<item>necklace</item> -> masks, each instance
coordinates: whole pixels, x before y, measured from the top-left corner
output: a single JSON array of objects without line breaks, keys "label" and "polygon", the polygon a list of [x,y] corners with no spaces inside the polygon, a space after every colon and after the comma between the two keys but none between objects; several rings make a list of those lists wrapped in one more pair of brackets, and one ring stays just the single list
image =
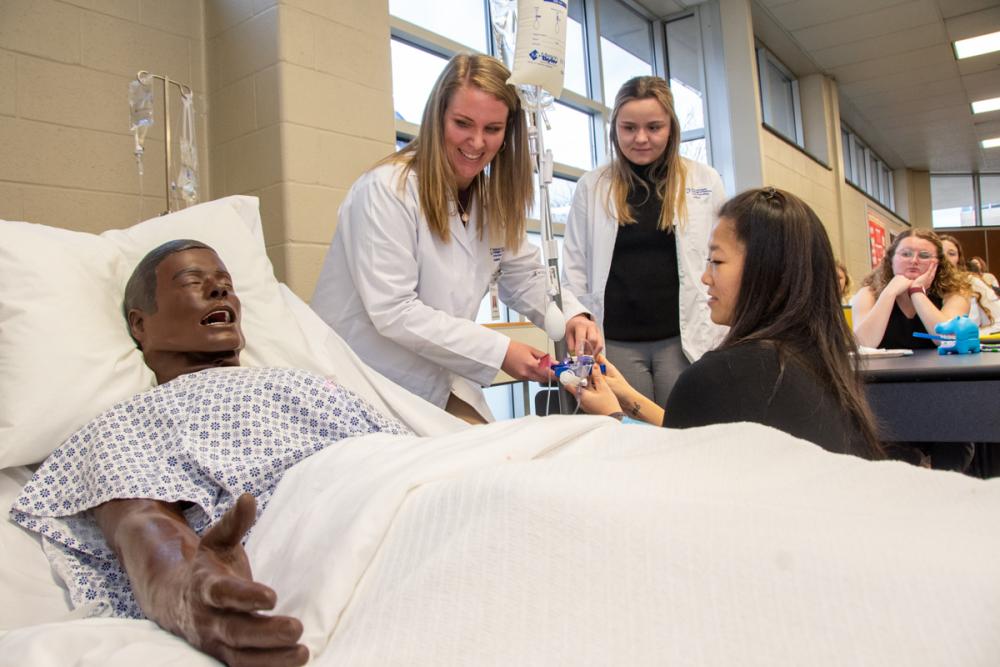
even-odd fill
[{"label": "necklace", "polygon": [[468,190],[458,192],[456,199],[456,203],[461,221],[462,221],[463,225],[467,225],[470,218],[470,214],[468,209],[471,198],[471,192]]}]

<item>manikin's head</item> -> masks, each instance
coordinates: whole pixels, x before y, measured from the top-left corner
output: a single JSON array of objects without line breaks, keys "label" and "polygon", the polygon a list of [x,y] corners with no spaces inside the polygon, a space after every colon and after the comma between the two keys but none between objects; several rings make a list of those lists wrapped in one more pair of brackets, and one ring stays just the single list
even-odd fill
[{"label": "manikin's head", "polygon": [[239,365],[239,353],[245,344],[240,324],[241,304],[234,292],[231,276],[214,250],[201,242],[190,240],[174,240],[155,248],[141,260],[127,283],[123,306],[131,335],[142,351],[147,365],[154,371],[160,385],[181,375],[213,367]]}]

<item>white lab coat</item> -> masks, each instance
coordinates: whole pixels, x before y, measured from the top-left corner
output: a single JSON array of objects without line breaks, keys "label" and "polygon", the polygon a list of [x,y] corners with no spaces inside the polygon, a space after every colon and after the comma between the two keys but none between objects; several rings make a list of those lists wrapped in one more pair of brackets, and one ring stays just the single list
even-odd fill
[{"label": "white lab coat", "polygon": [[[356,180],[339,210],[337,228],[310,305],[366,363],[390,379],[441,408],[453,392],[489,419],[491,415],[481,389],[493,381],[506,355],[509,338],[473,322],[495,273],[499,272],[499,299],[542,327],[547,303],[546,281],[539,250],[526,240],[514,251],[503,249],[503,239],[491,243],[488,232],[481,233],[475,212],[466,227],[454,210],[450,216],[450,241],[444,243],[429,228],[419,205],[416,174],[411,171],[401,191],[399,184],[401,165],[381,165]],[[566,319],[586,311],[570,293],[562,292]]]},{"label": "white lab coat", "polygon": [[[689,361],[693,362],[718,345],[728,329],[711,322],[707,301],[707,289],[700,281],[706,263],[709,237],[719,209],[726,198],[721,177],[712,167],[682,157],[687,169],[686,187],[687,221],[683,226],[675,222],[674,230],[677,246],[678,270],[680,282],[679,315],[682,348]],[[567,222],[563,254],[562,286],[577,295],[580,301],[592,314],[599,327],[603,330],[604,295],[619,225],[613,202],[608,201],[611,179],[608,165],[586,173],[578,182]]]}]

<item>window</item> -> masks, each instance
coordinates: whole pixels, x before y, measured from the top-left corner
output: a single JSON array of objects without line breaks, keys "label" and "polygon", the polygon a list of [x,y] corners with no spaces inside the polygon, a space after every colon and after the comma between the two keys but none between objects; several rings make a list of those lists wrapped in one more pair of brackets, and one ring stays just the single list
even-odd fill
[{"label": "window", "polygon": [[641,16],[619,0],[600,0],[600,17],[602,70],[604,85],[604,100],[608,107],[613,106],[615,96],[624,83],[635,76],[650,75],[654,73],[653,62],[652,28],[651,21]]},{"label": "window", "polygon": [[758,47],[757,58],[763,118],[765,124],[786,138],[803,147],[804,141],[797,78],[764,47]]},{"label": "window", "polygon": [[842,126],[841,133],[845,180],[859,188],[871,197],[891,210],[895,209],[893,174],[892,169],[853,132],[847,126]]},{"label": "window", "polygon": [[452,2],[430,2],[426,0],[390,0],[389,7],[390,14],[432,32],[479,52],[489,52],[487,41],[488,25],[484,2],[478,1]]},{"label": "window", "polygon": [[996,174],[980,176],[980,200],[981,224],[985,226],[1000,226],[1000,175]]},{"label": "window", "polygon": [[855,182],[856,180],[851,151],[851,134],[845,129],[841,128],[842,147],[842,151],[845,179],[851,182]]},{"label": "window", "polygon": [[416,47],[397,39],[391,39],[391,51],[394,109],[396,118],[415,124],[420,123],[427,97],[434,84],[447,62],[446,58]]},{"label": "window", "polygon": [[710,162],[706,131],[704,93],[705,88],[699,15],[691,14],[665,22],[665,30],[669,77],[675,108],[682,130],[681,154],[687,158],[705,163]]},{"label": "window", "polygon": [[931,174],[932,223],[935,228],[985,226],[1000,226],[1000,174]]},{"label": "window", "polygon": [[968,227],[976,225],[975,218],[973,182],[971,175],[931,175],[932,223],[934,228]]}]

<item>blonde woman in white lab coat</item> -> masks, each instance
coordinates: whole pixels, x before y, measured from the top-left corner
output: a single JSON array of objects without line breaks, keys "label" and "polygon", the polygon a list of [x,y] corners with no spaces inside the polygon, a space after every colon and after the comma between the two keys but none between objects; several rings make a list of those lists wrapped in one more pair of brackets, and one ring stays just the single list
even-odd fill
[{"label": "blonde woman in white lab coat", "polygon": [[[539,364],[543,352],[474,323],[482,300],[488,292],[542,327],[547,300],[545,274],[537,248],[526,241],[526,213],[532,201],[532,166],[528,148],[526,121],[506,67],[490,56],[461,54],[451,59],[438,79],[426,104],[418,137],[362,175],[351,188],[339,211],[337,228],[312,299],[312,308],[373,368],[409,390],[469,421],[491,418],[481,388],[490,384],[500,368],[515,378],[547,382],[550,372]],[[567,342],[572,350],[585,341],[597,348],[604,346],[596,325],[576,299],[563,292]]]},{"label": "blonde woman in white lab coat", "polygon": [[632,386],[662,407],[680,372],[720,342],[727,329],[711,323],[705,288],[700,282],[708,251],[708,241],[717,211],[726,198],[720,175],[709,166],[679,156],[681,132],[668,83],[660,77],[643,76],[628,80],[617,94],[611,120],[612,163],[585,174],[578,183],[567,223],[564,251],[563,285],[574,293],[592,313],[606,339],[607,356]]}]

